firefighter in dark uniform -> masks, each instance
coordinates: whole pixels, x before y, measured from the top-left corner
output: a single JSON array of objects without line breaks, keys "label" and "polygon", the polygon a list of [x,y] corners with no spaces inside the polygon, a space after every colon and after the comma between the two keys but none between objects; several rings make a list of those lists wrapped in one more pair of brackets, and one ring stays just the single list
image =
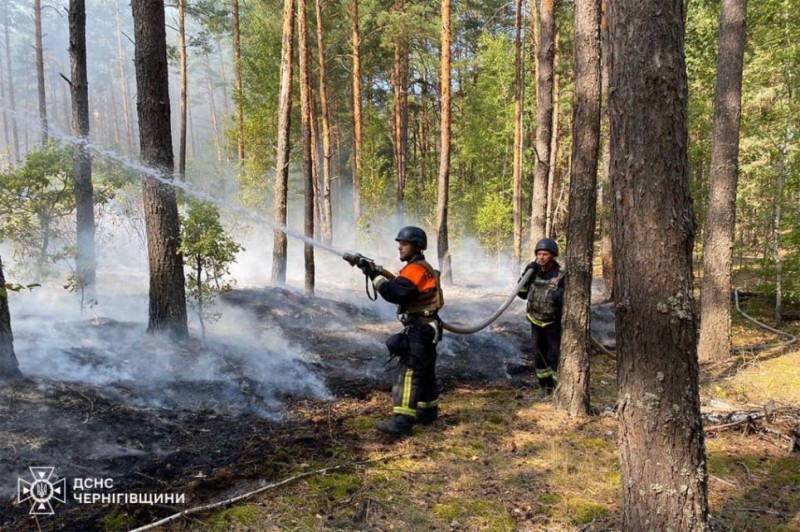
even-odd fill
[{"label": "firefighter in dark uniform", "polygon": [[554,258],[558,256],[558,247],[555,241],[545,237],[537,243],[535,250],[536,260],[528,264],[523,272],[523,277],[528,270],[535,272],[518,293],[518,297],[527,300],[527,317],[531,324],[533,349],[532,354],[533,364],[540,387],[547,393],[551,393],[556,386],[561,346],[561,321],[563,306],[564,284],[565,272]]},{"label": "firefighter in dark uniform", "polygon": [[443,305],[443,297],[439,280],[439,273],[425,259],[423,252],[427,246],[427,237],[424,231],[417,227],[409,226],[401,229],[396,238],[400,260],[408,264],[391,280],[384,277],[367,262],[359,266],[372,280],[377,292],[387,301],[398,305],[398,316],[404,326],[403,331],[392,336],[386,342],[391,354],[398,358],[398,372],[392,389],[393,415],[390,420],[378,424],[377,429],[389,435],[400,437],[411,435],[413,423],[429,424],[436,420],[438,413],[438,391],[436,382],[435,367],[437,355],[436,345],[441,336],[441,322],[437,312]]}]

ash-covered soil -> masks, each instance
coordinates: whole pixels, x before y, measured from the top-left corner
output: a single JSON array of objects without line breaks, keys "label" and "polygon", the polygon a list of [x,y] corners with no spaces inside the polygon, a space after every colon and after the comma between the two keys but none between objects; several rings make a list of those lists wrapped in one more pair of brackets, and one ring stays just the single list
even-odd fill
[{"label": "ash-covered soil", "polygon": [[[223,294],[220,309],[234,325],[204,341],[193,339],[177,345],[146,335],[141,324],[116,321],[101,316],[76,322],[54,323],[18,334],[18,358],[35,357],[36,369],[23,380],[0,387],[0,424],[0,527],[4,530],[103,530],[123,510],[138,527],[180,510],[223,498],[281,477],[286,451],[318,461],[331,453],[330,440],[337,429],[318,417],[304,415],[304,401],[336,407],[338,397],[374,404],[376,399],[388,410],[391,368],[383,341],[400,327],[392,317],[393,307],[385,302],[343,303],[334,292],[308,299],[293,289],[240,289]],[[439,346],[438,376],[444,392],[460,381],[523,387],[532,379],[522,355],[530,348],[529,328],[524,317],[524,303],[520,299],[491,327],[470,336],[447,334]],[[32,517],[30,500],[17,504],[18,478],[31,483],[30,467],[55,467],[54,477],[67,478],[67,504],[54,503],[55,515]],[[185,494],[185,505],[78,504],[73,498],[73,479],[111,479],[114,488],[84,490],[102,494],[140,493]],[[467,325],[481,321],[498,307],[507,294],[464,288],[451,288],[443,319]],[[610,312],[597,307],[595,336],[608,336]]]}]

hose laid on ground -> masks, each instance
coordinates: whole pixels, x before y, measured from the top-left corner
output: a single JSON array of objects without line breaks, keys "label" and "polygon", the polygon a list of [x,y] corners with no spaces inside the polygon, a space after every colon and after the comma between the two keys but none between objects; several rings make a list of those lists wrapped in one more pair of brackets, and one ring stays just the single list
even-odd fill
[{"label": "hose laid on ground", "polygon": [[741,309],[739,303],[739,288],[734,288],[734,299],[736,310],[743,316],[758,326],[773,333],[787,337],[789,339],[776,345],[768,345],[764,344],[756,346],[746,346],[735,349],[738,351],[745,350],[752,350],[777,347],[785,347],[794,343],[797,342],[797,337],[791,333],[773,328],[757,320],[743,311]]},{"label": "hose laid on ground", "polygon": [[[797,337],[791,333],[773,328],[757,320],[742,310],[739,303],[739,288],[734,288],[734,296],[735,308],[741,315],[756,325],[773,333],[787,337],[787,340],[777,344],[763,344],[739,347],[733,349],[736,351],[753,351],[787,346],[797,342]],[[592,344],[606,354],[616,359],[615,352],[608,349],[592,337],[591,338]]]},{"label": "hose laid on ground", "polygon": [[533,273],[532,268],[523,275],[508,297],[498,309],[498,310],[484,321],[472,326],[460,326],[442,321],[442,327],[447,331],[459,334],[471,334],[481,330],[495,321],[507,308],[516,297],[519,291],[527,282]]}]

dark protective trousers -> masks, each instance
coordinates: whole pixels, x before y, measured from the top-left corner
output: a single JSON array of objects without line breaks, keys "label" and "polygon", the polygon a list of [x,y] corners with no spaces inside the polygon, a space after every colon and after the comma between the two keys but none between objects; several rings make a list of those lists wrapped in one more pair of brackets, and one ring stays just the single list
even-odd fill
[{"label": "dark protective trousers", "polygon": [[393,413],[423,419],[434,416],[438,405],[438,391],[435,370],[437,354],[434,342],[435,332],[433,328],[427,325],[417,324],[407,327],[408,353],[399,357],[396,377],[392,389]]},{"label": "dark protective trousers", "polygon": [[555,388],[557,381],[557,373],[560,359],[561,339],[561,323],[560,320],[543,327],[533,324],[531,326],[533,348],[532,355],[532,360],[540,386],[543,388]]}]

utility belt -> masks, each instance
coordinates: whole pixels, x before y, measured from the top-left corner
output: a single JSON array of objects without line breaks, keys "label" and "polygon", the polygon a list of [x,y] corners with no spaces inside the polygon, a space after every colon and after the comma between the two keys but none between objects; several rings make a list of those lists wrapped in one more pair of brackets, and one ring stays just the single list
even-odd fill
[{"label": "utility belt", "polygon": [[435,321],[439,321],[438,313],[434,310],[427,310],[413,313],[402,313],[398,314],[399,320],[405,325],[413,325],[418,324],[423,325],[427,325]]},{"label": "utility belt", "polygon": [[434,336],[433,343],[435,344],[440,341],[442,334],[442,328],[441,321],[436,310],[428,310],[414,313],[404,313],[398,314],[398,317],[405,327],[417,327],[421,329],[427,327],[431,327],[434,331]]}]

